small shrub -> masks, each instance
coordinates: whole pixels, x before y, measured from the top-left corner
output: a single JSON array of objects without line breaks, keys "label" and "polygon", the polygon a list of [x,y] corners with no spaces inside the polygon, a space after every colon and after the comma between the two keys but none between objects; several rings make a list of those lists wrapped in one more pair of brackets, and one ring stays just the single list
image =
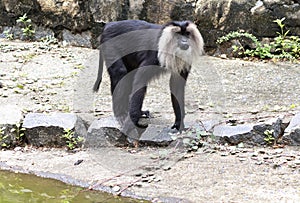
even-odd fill
[{"label": "small shrub", "polygon": [[23,144],[24,142],[24,133],[26,129],[24,128],[23,128],[21,123],[17,123],[15,128],[11,129],[11,132],[14,132],[16,136],[15,140],[15,144],[14,145],[18,146]]},{"label": "small shrub", "polygon": [[31,19],[28,18],[26,12],[24,15],[18,18],[16,22],[21,24],[23,26],[22,30],[23,34],[24,37],[28,38],[32,38],[34,36],[35,32],[31,23],[32,22]]},{"label": "small shrub", "polygon": [[5,135],[5,127],[1,127],[3,128],[0,128],[0,145],[1,143],[0,148],[5,148],[10,147],[5,143],[7,142],[5,142],[8,137],[8,135]]},{"label": "small shrub", "polygon": [[209,138],[213,139],[213,134],[210,133],[205,131],[197,131],[194,136],[191,135],[195,133],[191,133],[189,137],[183,139],[183,143],[187,149],[188,152],[196,151],[200,148],[203,147],[203,139],[206,138],[211,137]]},{"label": "small shrub", "polygon": [[45,45],[56,44],[58,43],[58,41],[55,37],[51,35],[48,35],[46,36],[41,39],[42,43],[47,44]]},{"label": "small shrub", "polygon": [[5,38],[9,40],[13,40],[14,38],[13,34],[9,32],[11,31],[7,30],[3,32],[5,36]]},{"label": "small shrub", "polygon": [[217,41],[218,44],[220,44],[236,39],[246,38],[251,40],[255,46],[255,47],[251,49],[243,47],[232,46],[234,52],[238,52],[238,56],[244,56],[257,57],[263,59],[272,58],[287,59],[291,60],[300,59],[300,37],[296,36],[287,36],[290,30],[284,31],[285,24],[283,24],[284,18],[273,21],[279,26],[281,32],[276,32],[278,36],[274,38],[273,42],[264,44],[261,42],[252,34],[240,31],[234,31],[224,36],[220,37]]},{"label": "small shrub", "polygon": [[84,138],[79,136],[80,137],[76,137],[74,136],[75,132],[69,129],[65,129],[64,132],[64,134],[62,136],[66,141],[67,148],[70,150],[72,150],[76,148],[76,147],[80,147],[78,146],[83,142]]},{"label": "small shrub", "polygon": [[264,141],[269,145],[270,145],[274,144],[275,140],[274,135],[273,137],[274,130],[266,130],[264,133],[265,136]]}]

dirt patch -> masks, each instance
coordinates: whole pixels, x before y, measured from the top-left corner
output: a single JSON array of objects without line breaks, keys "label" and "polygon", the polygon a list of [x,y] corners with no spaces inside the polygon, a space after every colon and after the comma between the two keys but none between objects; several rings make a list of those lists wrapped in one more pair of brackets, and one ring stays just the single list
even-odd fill
[{"label": "dirt patch", "polygon": [[[137,150],[116,148],[102,148],[94,150],[82,150],[75,153],[70,153],[60,149],[36,149],[28,147],[0,152],[1,168],[10,169],[17,167],[33,173],[45,172],[69,176],[65,181],[78,180],[96,188],[98,182],[119,191],[131,192],[136,195],[153,199],[160,197],[174,197],[195,202],[246,202],[300,201],[299,174],[299,148],[272,149],[268,148],[238,148],[214,145],[203,147],[195,153],[187,153],[174,147],[164,148],[142,148]],[[0,105],[11,104],[16,105],[26,112],[75,112],[88,114],[88,123],[97,117],[112,115],[109,82],[106,72],[98,94],[93,94],[91,90],[97,74],[98,53],[96,50],[55,45],[46,45],[39,43],[29,43],[1,40],[0,51],[0,72],[2,87],[0,91]],[[194,66],[188,81],[186,96],[187,123],[197,120],[203,121],[217,118],[221,120],[235,119],[241,122],[247,122],[281,116],[289,117],[299,111],[300,79],[300,68],[298,64],[284,63],[247,62],[239,60],[227,60],[204,56]],[[174,122],[168,87],[164,77],[152,83],[149,88],[144,107],[152,112],[151,122],[169,126]],[[84,160],[78,165],[73,165],[79,160]]]}]

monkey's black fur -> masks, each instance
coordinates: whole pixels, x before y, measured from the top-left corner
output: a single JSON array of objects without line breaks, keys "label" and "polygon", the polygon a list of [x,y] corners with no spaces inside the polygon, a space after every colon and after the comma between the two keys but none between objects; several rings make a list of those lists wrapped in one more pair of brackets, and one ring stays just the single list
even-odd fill
[{"label": "monkey's black fur", "polygon": [[[185,84],[191,67],[191,63],[182,63],[181,67],[167,67],[169,63],[168,59],[164,60],[165,55],[171,55],[176,51],[171,47],[165,46],[163,39],[174,40],[175,36],[178,43],[174,46],[183,53],[191,47],[189,40],[197,41],[196,36],[192,36],[188,28],[191,22],[187,21],[174,21],[164,25],[152,24],[144,21],[136,20],[126,20],[106,24],[101,37],[99,68],[98,77],[93,89],[94,91],[98,91],[101,82],[103,69],[103,62],[105,61],[111,81],[111,92],[113,96],[113,108],[116,118],[120,121],[122,125],[127,125],[125,120],[129,117],[135,127],[144,128],[148,126],[139,123],[139,119],[144,115],[149,116],[149,111],[142,111],[142,105],[146,92],[148,83],[154,78],[167,71],[171,71],[170,85],[172,106],[175,114],[175,124],[171,127],[181,131],[184,127],[184,94]],[[166,32],[168,27],[171,27],[170,35]],[[166,50],[160,50],[162,46]],[[191,58],[194,56],[187,56]]]}]

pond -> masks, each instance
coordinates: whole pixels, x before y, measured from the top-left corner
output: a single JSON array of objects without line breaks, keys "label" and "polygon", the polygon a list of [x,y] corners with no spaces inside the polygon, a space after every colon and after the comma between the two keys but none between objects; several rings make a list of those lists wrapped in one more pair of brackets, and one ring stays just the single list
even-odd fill
[{"label": "pond", "polygon": [[96,203],[109,203],[135,203],[148,202],[146,201],[120,197],[98,191],[88,191],[83,188],[69,185],[57,180],[42,178],[32,175],[16,173],[5,171],[0,171],[0,203],[33,203],[37,202],[42,203],[42,202],[49,203]]}]

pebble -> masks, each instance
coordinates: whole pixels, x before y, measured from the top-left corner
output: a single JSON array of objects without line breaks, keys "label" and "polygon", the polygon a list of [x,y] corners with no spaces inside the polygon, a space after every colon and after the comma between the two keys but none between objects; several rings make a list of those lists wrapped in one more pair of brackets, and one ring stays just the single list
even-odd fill
[{"label": "pebble", "polygon": [[246,161],[248,159],[246,158],[239,158],[240,161]]},{"label": "pebble", "polygon": [[295,157],[293,157],[289,156],[285,158],[287,161],[291,161],[294,160]]},{"label": "pebble", "polygon": [[228,152],[223,152],[219,154],[222,156],[228,156]]},{"label": "pebble", "polygon": [[273,154],[279,154],[283,153],[283,149],[275,149]]},{"label": "pebble", "polygon": [[220,58],[224,59],[228,59],[227,58],[226,54],[222,54],[221,53]]},{"label": "pebble", "polygon": [[14,151],[22,151],[22,148],[20,147],[16,147],[15,146]]},{"label": "pebble", "polygon": [[241,158],[247,158],[247,155],[245,154],[239,154],[238,157]]},{"label": "pebble", "polygon": [[263,149],[261,149],[257,151],[259,152],[257,153],[261,154],[265,154],[267,152]]},{"label": "pebble", "polygon": [[113,186],[112,189],[113,192],[119,192],[121,189],[121,187],[117,185],[115,186]]},{"label": "pebble", "polygon": [[134,175],[137,177],[141,177],[143,175],[143,171],[137,171]]},{"label": "pebble", "polygon": [[296,168],[297,167],[296,164],[292,163],[288,163],[288,166],[291,168]]},{"label": "pebble", "polygon": [[300,164],[300,160],[295,160],[294,163],[295,164],[299,166]]},{"label": "pebble", "polygon": [[8,93],[7,92],[3,92],[1,95],[2,97],[7,98],[8,97]]},{"label": "pebble", "polygon": [[165,171],[167,171],[171,169],[171,167],[172,166],[166,165],[161,168]]},{"label": "pebble", "polygon": [[257,157],[258,155],[258,153],[256,152],[254,152],[250,155],[253,157]]}]

